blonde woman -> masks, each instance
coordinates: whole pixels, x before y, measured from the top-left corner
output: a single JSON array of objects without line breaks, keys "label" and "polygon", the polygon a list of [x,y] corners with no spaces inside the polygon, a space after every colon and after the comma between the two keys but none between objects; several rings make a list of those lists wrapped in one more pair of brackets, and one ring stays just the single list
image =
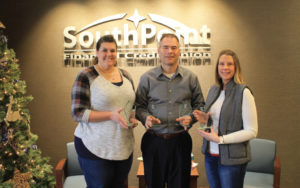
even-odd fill
[{"label": "blonde woman", "polygon": [[236,53],[231,50],[224,50],[220,52],[217,62],[215,74],[216,80],[216,84],[210,88],[206,101],[204,112],[197,110],[193,111],[197,120],[202,121],[208,120],[208,126],[212,126],[209,131],[202,130],[198,130],[199,133],[203,138],[202,152],[205,156],[205,163],[206,173],[210,187],[211,188],[242,188],[247,164],[250,159],[250,147],[248,141],[251,139],[256,137],[258,128],[257,121],[257,113],[254,98],[248,86],[244,85],[240,64]]}]

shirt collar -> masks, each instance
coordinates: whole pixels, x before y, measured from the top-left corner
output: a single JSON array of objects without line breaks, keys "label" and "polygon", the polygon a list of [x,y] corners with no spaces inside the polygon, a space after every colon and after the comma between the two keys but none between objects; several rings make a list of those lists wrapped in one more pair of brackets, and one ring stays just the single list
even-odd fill
[{"label": "shirt collar", "polygon": [[[164,76],[163,71],[161,66],[159,66],[155,71],[156,77],[158,78],[162,76]],[[183,71],[181,67],[181,66],[178,65],[177,69],[174,75],[174,77],[180,76],[183,77]]]}]

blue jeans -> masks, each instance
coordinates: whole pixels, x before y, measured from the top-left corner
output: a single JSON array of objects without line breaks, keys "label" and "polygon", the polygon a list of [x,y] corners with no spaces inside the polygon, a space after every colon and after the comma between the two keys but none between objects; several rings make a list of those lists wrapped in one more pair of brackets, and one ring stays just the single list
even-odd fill
[{"label": "blue jeans", "polygon": [[247,165],[247,163],[240,165],[233,165],[229,166],[221,165],[219,162],[219,157],[217,156],[213,156],[206,152],[205,157],[205,165],[207,178],[210,186],[210,188],[243,188],[244,179]]},{"label": "blue jeans", "polygon": [[82,170],[87,184],[87,188],[123,188],[126,177],[127,177],[131,167],[132,163],[132,155],[126,160],[116,161],[101,159],[96,160],[88,159],[78,156],[79,163]]}]

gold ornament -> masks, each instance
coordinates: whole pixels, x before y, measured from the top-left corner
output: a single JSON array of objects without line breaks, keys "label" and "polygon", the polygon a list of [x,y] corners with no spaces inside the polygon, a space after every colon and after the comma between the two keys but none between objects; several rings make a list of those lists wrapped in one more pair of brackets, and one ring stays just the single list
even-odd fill
[{"label": "gold ornament", "polygon": [[17,169],[15,169],[14,174],[14,176],[12,180],[13,184],[13,187],[16,188],[30,188],[30,185],[28,181],[31,179],[31,172],[22,173]]},{"label": "gold ornament", "polygon": [[0,20],[0,29],[5,29],[6,28],[2,22]]},{"label": "gold ornament", "polygon": [[8,138],[11,139],[15,136],[13,136],[14,130],[15,129],[10,128],[8,130]]},{"label": "gold ornament", "polygon": [[4,56],[4,57],[0,59],[0,65],[2,66],[6,66],[7,64],[8,59],[7,56]]}]

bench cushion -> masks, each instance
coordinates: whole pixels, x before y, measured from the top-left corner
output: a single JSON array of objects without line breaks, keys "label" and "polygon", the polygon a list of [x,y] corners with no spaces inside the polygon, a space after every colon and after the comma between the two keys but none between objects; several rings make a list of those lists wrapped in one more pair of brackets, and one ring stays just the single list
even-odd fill
[{"label": "bench cushion", "polygon": [[271,174],[263,173],[247,172],[245,176],[244,183],[244,188],[273,188],[273,175]]},{"label": "bench cushion", "polygon": [[68,176],[79,175],[83,175],[83,173],[80,167],[78,159],[76,150],[75,149],[74,142],[69,142],[71,143],[67,143],[67,168]]},{"label": "bench cushion", "polygon": [[83,175],[75,175],[73,176],[69,176],[65,179],[64,186],[62,187],[67,188],[84,188],[86,187],[86,183]]}]

